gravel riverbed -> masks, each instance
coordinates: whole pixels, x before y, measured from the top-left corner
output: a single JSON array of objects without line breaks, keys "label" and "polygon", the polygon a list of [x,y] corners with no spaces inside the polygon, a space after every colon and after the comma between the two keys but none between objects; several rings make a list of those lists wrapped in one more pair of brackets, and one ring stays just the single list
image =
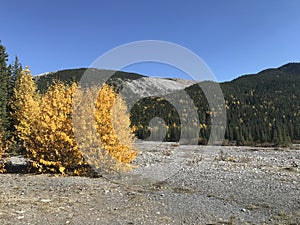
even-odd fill
[{"label": "gravel riverbed", "polygon": [[99,178],[71,177],[46,174],[37,175],[33,174],[0,174],[0,224],[109,224],[113,225],[122,224],[188,224],[192,225],[205,224],[300,224],[300,150],[265,148],[242,147],[204,146],[179,145],[175,143],[137,142],[137,148],[141,151],[134,162],[138,167],[129,173],[114,175],[108,175]]}]

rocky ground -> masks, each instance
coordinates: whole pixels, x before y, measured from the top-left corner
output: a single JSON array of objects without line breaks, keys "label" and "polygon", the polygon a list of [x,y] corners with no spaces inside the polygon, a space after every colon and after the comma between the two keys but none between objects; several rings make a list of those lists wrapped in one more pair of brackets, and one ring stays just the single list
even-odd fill
[{"label": "rocky ground", "polygon": [[180,145],[172,143],[141,142],[137,144],[140,151],[138,158],[133,162],[139,166],[130,173],[94,178],[57,176],[46,174],[39,175],[31,174],[0,174],[0,224],[119,224],[225,224],[300,224],[300,150],[244,147],[198,146]]}]

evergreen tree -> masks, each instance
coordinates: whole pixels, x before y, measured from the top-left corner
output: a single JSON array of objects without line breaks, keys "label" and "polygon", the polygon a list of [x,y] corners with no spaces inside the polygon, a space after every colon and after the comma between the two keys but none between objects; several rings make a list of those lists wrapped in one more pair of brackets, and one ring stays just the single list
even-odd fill
[{"label": "evergreen tree", "polygon": [[[17,131],[16,130],[15,127],[16,127],[18,123],[16,119],[12,116],[15,114],[15,110],[13,105],[16,100],[17,100],[15,94],[14,90],[16,86],[16,84],[20,78],[22,71],[22,66],[17,56],[16,55],[15,60],[10,66],[9,64],[9,69],[11,73],[11,77],[8,90],[9,106],[8,104],[9,116],[9,126],[10,124],[9,131],[13,134]],[[13,138],[17,139],[17,135],[13,135],[16,137]]]},{"label": "evergreen tree", "polygon": [[10,67],[11,75],[11,83],[10,83],[12,95],[13,95],[13,90],[15,86],[16,81],[18,80],[21,75],[22,70],[22,66],[20,62],[19,61],[18,57],[16,55],[14,62],[8,67]]},{"label": "evergreen tree", "polygon": [[10,76],[10,71],[7,65],[8,55],[6,52],[6,48],[2,45],[0,43],[0,118],[2,122],[0,128],[0,132],[4,132],[3,139],[7,139],[8,136],[7,131],[8,131],[10,126],[9,121],[9,109],[8,105],[9,99]]}]

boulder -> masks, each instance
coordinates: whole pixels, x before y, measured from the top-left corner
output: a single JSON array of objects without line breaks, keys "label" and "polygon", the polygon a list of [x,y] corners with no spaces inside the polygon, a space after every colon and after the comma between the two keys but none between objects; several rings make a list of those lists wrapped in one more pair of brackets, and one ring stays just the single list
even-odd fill
[{"label": "boulder", "polygon": [[23,157],[25,156],[20,155],[18,156],[14,156],[10,157],[8,161],[5,164],[5,168],[8,174],[9,173],[25,173],[29,171],[32,167],[32,162],[30,159]]}]

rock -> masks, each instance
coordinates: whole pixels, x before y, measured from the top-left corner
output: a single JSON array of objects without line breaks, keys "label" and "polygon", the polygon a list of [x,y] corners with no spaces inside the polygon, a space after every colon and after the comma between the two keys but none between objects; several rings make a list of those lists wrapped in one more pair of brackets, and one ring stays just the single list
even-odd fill
[{"label": "rock", "polygon": [[23,214],[27,211],[21,210],[20,211],[16,211],[17,214]]},{"label": "rock", "polygon": [[292,167],[293,167],[297,168],[298,166],[296,162],[294,160],[292,163]]},{"label": "rock", "polygon": [[8,173],[25,173],[29,171],[31,167],[32,163],[32,162],[30,159],[26,158],[25,157],[20,155],[21,156],[14,156],[10,157],[10,158],[5,164],[5,168]]}]

